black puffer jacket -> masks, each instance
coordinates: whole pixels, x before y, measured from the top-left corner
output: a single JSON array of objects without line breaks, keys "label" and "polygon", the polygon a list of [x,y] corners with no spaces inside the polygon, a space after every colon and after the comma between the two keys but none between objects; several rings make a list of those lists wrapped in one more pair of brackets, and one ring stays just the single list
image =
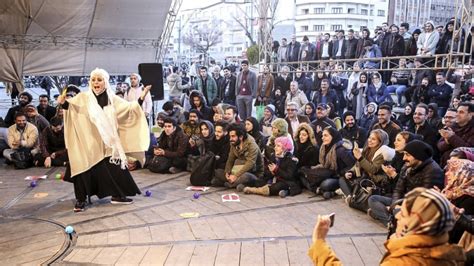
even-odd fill
[{"label": "black puffer jacket", "polygon": [[307,167],[316,166],[319,162],[319,147],[312,144],[309,140],[304,143],[301,143],[297,142],[295,146],[295,155],[298,159],[298,168],[306,166]]},{"label": "black puffer jacket", "polygon": [[277,182],[285,182],[289,187],[289,195],[293,196],[301,193],[302,191],[297,174],[296,173],[298,168],[297,165],[297,159],[288,151],[284,156],[284,157],[279,159],[279,162],[276,162],[276,157],[274,160],[278,166],[277,170],[276,170],[275,174],[271,173],[265,164],[265,170],[264,175],[265,179],[269,180],[276,176]]},{"label": "black puffer jacket", "polygon": [[401,171],[400,177],[398,180],[392,196],[392,203],[404,197],[406,193],[417,187],[434,188],[432,187],[436,186],[441,189],[444,187],[444,175],[443,171],[440,167],[432,158],[425,160],[420,166],[413,168],[409,168],[407,169],[405,165]]},{"label": "black puffer jacket", "polygon": [[209,144],[208,150],[214,153],[216,157],[216,161],[215,168],[218,169],[225,169],[225,167],[229,153],[230,147],[229,137],[227,134],[225,137],[217,141],[215,137],[214,137],[213,141]]}]

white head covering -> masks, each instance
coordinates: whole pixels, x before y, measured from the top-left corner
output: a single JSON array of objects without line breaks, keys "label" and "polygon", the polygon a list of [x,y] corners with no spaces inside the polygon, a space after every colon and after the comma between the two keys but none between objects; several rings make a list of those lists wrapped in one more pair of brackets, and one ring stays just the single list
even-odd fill
[{"label": "white head covering", "polygon": [[120,164],[122,169],[125,169],[127,165],[127,159],[118,134],[118,126],[117,117],[113,103],[114,101],[113,97],[115,94],[110,87],[109,78],[109,74],[103,69],[96,68],[92,71],[90,76],[101,76],[104,80],[105,84],[105,88],[100,94],[105,91],[107,94],[109,104],[101,108],[92,89],[92,81],[89,82],[89,90],[86,92],[88,96],[88,110],[91,121],[97,128],[101,136],[104,143],[107,147],[112,149],[112,152],[110,162],[116,164]]}]

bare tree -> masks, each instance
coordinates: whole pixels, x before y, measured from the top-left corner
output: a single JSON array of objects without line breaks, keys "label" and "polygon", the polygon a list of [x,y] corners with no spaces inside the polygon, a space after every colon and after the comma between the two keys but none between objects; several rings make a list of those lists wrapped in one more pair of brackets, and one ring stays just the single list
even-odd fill
[{"label": "bare tree", "polygon": [[198,24],[192,25],[188,32],[183,36],[183,43],[191,47],[191,50],[193,50],[197,53],[204,55],[206,65],[208,62],[208,53],[210,48],[216,45],[222,41],[222,36],[223,32],[220,27],[221,20],[213,20],[208,24]]},{"label": "bare tree", "polygon": [[233,19],[240,27],[245,33],[245,35],[248,39],[250,44],[249,46],[252,46],[256,44],[256,42],[253,37],[252,34],[251,30],[249,28],[251,23],[253,23],[253,18],[239,6],[237,4],[236,6],[240,12],[239,12],[238,16],[233,14],[231,15]]}]

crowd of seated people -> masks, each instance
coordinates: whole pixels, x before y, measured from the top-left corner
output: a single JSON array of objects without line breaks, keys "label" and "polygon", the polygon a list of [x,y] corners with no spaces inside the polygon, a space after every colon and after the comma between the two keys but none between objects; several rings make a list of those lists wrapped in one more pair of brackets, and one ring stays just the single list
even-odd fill
[{"label": "crowd of seated people", "polygon": [[[134,167],[146,168],[155,173],[193,172],[193,164],[206,154],[212,153],[214,170],[208,181],[208,185],[233,189],[243,193],[284,197],[297,195],[306,190],[329,200],[339,194],[351,208],[363,181],[370,181],[371,189],[362,209],[371,217],[387,225],[394,211],[390,207],[418,187],[438,189],[451,203],[464,211],[463,215],[474,215],[473,207],[474,113],[472,81],[474,67],[460,73],[453,70],[435,72],[434,68],[420,68],[423,59],[416,59],[412,62],[400,60],[401,69],[391,73],[379,72],[374,69],[379,67],[364,58],[418,54],[423,55],[435,54],[438,47],[422,39],[437,35],[433,24],[425,23],[425,32],[408,33],[408,25],[384,25],[373,39],[367,29],[358,40],[350,30],[346,40],[343,31],[339,31],[337,39],[330,41],[327,34],[315,45],[304,39],[304,45],[298,43],[295,38],[276,49],[278,63],[282,63],[276,74],[270,73],[270,66],[264,66],[260,74],[251,69],[248,61],[242,60],[240,72],[236,73],[224,67],[222,76],[216,67],[200,67],[198,76],[192,81],[175,75],[169,76],[167,82],[173,85],[173,92],[163,105],[156,121],[151,121],[152,136],[146,164]],[[7,161],[14,163],[13,153],[27,151],[33,159],[34,165],[47,167],[66,165],[68,158],[63,139],[61,106],[56,107],[56,114],[52,115],[53,107],[47,105],[48,97],[40,96],[40,106],[31,106],[32,96],[24,91],[19,97],[19,104],[9,109],[5,122],[8,129],[3,154]],[[333,63],[319,66],[320,72],[312,73],[303,66],[287,63],[301,60],[301,56],[317,60],[334,59]],[[133,96],[143,89],[139,74],[130,74],[133,86],[127,91],[117,90],[129,101],[138,101]],[[455,231],[450,236],[450,243],[456,243],[462,237],[464,219],[454,225]],[[349,66],[337,63],[337,59],[362,58]],[[137,99],[149,117],[149,101]],[[387,46],[393,39],[403,48]],[[407,73],[403,68],[410,64],[416,69]],[[173,74],[179,73],[179,68],[173,68]],[[439,51],[452,51],[443,46]],[[289,72],[296,68],[295,76]]]}]

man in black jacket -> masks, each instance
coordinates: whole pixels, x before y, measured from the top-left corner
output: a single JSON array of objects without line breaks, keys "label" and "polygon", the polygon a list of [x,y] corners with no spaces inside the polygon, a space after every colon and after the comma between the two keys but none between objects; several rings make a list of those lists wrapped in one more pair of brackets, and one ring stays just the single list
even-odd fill
[{"label": "man in black jacket", "polygon": [[48,95],[44,94],[43,94],[39,96],[39,105],[35,108],[37,108],[39,114],[46,118],[49,122],[51,122],[51,118],[55,116],[56,112],[56,108],[52,107],[54,106],[49,105],[49,101],[50,99]]},{"label": "man in black jacket", "polygon": [[235,98],[235,94],[236,78],[231,72],[230,68],[226,66],[225,68],[224,66],[224,77],[221,82],[218,86],[219,90],[218,91],[218,97],[225,103],[236,106]]},{"label": "man in black jacket", "polygon": [[388,210],[391,204],[404,197],[408,192],[417,187],[433,188],[435,186],[441,189],[444,187],[444,172],[436,162],[432,158],[432,150],[430,146],[424,142],[419,140],[415,140],[408,143],[404,150],[404,155],[403,159],[405,164],[400,173],[396,173],[393,168],[383,167],[384,171],[391,177],[396,178],[399,176],[392,198],[376,195],[371,196],[368,201],[370,210],[369,208],[368,214],[373,218],[388,224],[389,214]]},{"label": "man in black jacket", "polygon": [[4,120],[6,127],[8,127],[14,124],[15,122],[15,116],[17,112],[21,112],[25,110],[23,110],[26,106],[27,105],[32,102],[33,98],[31,94],[27,92],[21,92],[19,96],[19,104],[10,108],[7,113]]},{"label": "man in black jacket", "polygon": [[350,140],[352,143],[357,142],[358,146],[360,147],[364,147],[364,145],[367,139],[367,132],[364,128],[357,126],[355,115],[352,111],[346,111],[343,115],[343,121],[345,125],[340,131],[342,138],[345,139]]},{"label": "man in black jacket", "polygon": [[337,128],[335,124],[332,120],[328,118],[328,107],[326,104],[322,103],[317,106],[316,111],[316,120],[312,121],[311,125],[315,134],[316,140],[318,145],[321,146],[322,144],[322,133],[324,129],[325,128],[329,126],[335,128]]},{"label": "man in black jacket", "polygon": [[187,150],[188,142],[188,138],[177,124],[175,120],[171,118],[164,118],[164,131],[158,140],[159,146],[154,148],[154,156],[155,156],[148,166],[149,169],[153,172],[162,173],[166,173],[168,172],[174,174],[186,169],[187,160],[185,155]]},{"label": "man in black jacket", "polygon": [[[353,59],[356,57],[356,53],[358,41],[355,37],[354,39],[354,31],[353,29],[349,29],[347,34],[346,47],[345,55],[345,59]],[[352,66],[354,62],[348,62],[349,65]]]},{"label": "man in black jacket", "polygon": [[418,135],[422,136],[423,141],[429,145],[434,148],[435,160],[439,159],[437,150],[436,145],[439,138],[437,130],[430,125],[427,119],[428,115],[429,107],[425,104],[421,103],[416,106],[413,116],[414,128],[410,128],[409,130],[414,133]]}]

